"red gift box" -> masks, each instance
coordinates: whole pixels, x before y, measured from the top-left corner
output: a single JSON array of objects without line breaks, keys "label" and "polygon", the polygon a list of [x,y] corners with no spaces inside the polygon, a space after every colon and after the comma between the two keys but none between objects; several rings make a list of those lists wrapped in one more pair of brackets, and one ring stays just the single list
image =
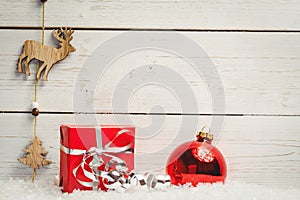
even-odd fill
[{"label": "red gift box", "polygon": [[85,190],[99,190],[97,189],[107,190],[102,178],[97,176],[99,171],[106,173],[114,163],[119,162],[120,165],[125,165],[129,172],[134,169],[134,140],[135,128],[132,126],[106,125],[89,126],[87,125],[83,126],[73,125],[61,125],[60,130],[61,147],[60,154],[60,185],[62,188],[63,192],[71,193],[74,189]]}]

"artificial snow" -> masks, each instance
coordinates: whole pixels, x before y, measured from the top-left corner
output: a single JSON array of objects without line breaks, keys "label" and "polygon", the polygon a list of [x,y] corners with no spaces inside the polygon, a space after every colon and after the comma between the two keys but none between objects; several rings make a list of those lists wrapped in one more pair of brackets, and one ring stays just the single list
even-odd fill
[{"label": "artificial snow", "polygon": [[141,199],[146,200],[159,199],[161,200],[166,199],[170,200],[174,199],[193,200],[200,199],[213,200],[236,199],[240,200],[241,199],[245,200],[249,199],[254,200],[264,199],[296,200],[300,199],[300,190],[297,188],[273,188],[273,187],[257,185],[227,181],[224,185],[219,183],[215,184],[199,184],[198,187],[178,186],[172,186],[169,188],[162,190],[151,190],[139,188],[124,192],[120,192],[112,191],[108,192],[98,191],[74,191],[72,194],[62,193],[60,188],[55,185],[55,179],[51,180],[48,179],[44,180],[37,180],[34,182],[22,179],[0,180],[1,189],[0,192],[0,199],[27,200],[39,199],[44,200],[73,200],[77,199],[84,200],[100,200],[104,199],[115,200],[130,200]]}]

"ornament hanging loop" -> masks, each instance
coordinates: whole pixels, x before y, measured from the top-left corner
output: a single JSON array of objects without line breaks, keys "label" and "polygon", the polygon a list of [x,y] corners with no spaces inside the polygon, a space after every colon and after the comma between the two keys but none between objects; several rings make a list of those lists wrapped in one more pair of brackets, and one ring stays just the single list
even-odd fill
[{"label": "ornament hanging loop", "polygon": [[210,133],[211,131],[209,127],[208,126],[204,126],[201,128],[201,132],[204,132],[205,128],[206,129],[209,131],[206,133]]},{"label": "ornament hanging loop", "polygon": [[[196,135],[197,141],[200,142],[205,142],[211,144],[212,141],[214,136],[212,136],[214,135],[210,133],[210,128],[207,126],[205,126],[201,128],[201,132],[200,130]],[[208,131],[206,132],[203,130],[207,129]]]}]

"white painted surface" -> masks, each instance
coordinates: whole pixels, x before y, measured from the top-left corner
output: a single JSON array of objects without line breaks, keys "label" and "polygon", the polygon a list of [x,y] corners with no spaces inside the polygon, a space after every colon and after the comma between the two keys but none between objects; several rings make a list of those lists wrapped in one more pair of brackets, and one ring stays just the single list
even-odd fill
[{"label": "white painted surface", "polygon": [[[300,37],[299,32],[223,32],[224,29],[255,30],[299,30],[299,3],[295,1],[229,1],[207,2],[191,1],[47,1],[46,6],[46,23],[47,27],[68,26],[86,28],[87,30],[76,30],[72,43],[78,50],[56,66],[50,72],[48,82],[40,81],[38,89],[38,100],[41,111],[58,113],[68,111],[74,111],[73,94],[77,77],[85,62],[96,48],[111,38],[124,32],[109,29],[135,28],[166,29],[214,29],[218,32],[179,32],[203,48],[207,55],[195,57],[201,61],[209,59],[214,63],[223,83],[225,95],[225,114],[240,114],[241,116],[226,116],[221,132],[215,132],[217,145],[227,159],[229,179],[244,182],[300,188],[300,140],[299,136],[300,82]],[[99,82],[95,91],[88,91],[85,100],[78,111],[86,112],[86,106],[94,102],[96,112],[150,113],[153,106],[158,105],[164,107],[164,112],[173,113],[207,114],[209,116],[188,115],[111,115],[97,115],[98,123],[128,123],[129,118],[137,128],[137,155],[136,160],[137,170],[143,171],[154,170],[162,172],[166,160],[172,149],[184,141],[192,140],[195,132],[205,125],[209,125],[214,114],[222,111],[213,112],[213,107],[211,94],[204,79],[182,58],[164,51],[144,49],[130,53],[115,60],[105,75]],[[0,44],[0,111],[6,112],[0,114],[0,179],[7,179],[11,177],[28,177],[31,173],[30,169],[15,160],[22,155],[21,149],[27,145],[33,134],[33,126],[32,115],[23,112],[29,111],[33,96],[33,76],[27,77],[16,72],[16,66],[23,42],[27,39],[41,40],[40,30],[20,29],[24,27],[38,27],[40,23],[40,10],[36,0],[0,2]],[[134,68],[145,65],[144,73],[149,73],[148,78],[155,75],[155,68],[150,67],[154,64],[163,65],[181,75],[195,94],[199,109],[188,112],[182,109],[177,97],[163,87],[150,85],[142,88],[128,99],[128,107],[113,110],[112,103],[114,89],[124,75],[131,74],[133,78],[143,79],[135,75]],[[48,157],[56,163],[38,171],[38,175],[52,176],[58,174],[59,158],[59,128],[60,124],[91,123],[84,121],[74,121],[73,114],[41,114],[38,119],[38,135],[43,139],[45,148],[50,151]],[[46,31],[46,45],[55,45],[50,32]],[[163,37],[164,32],[159,32],[162,36],[162,42],[177,43],[167,37]],[[175,87],[182,87],[182,82],[173,81]],[[35,64],[32,62],[30,69],[34,75]],[[170,143],[179,134],[179,142]],[[92,28],[105,28],[108,30],[89,30]],[[182,117],[188,119],[187,123],[182,124]],[[157,153],[167,146],[171,148]],[[178,133],[181,126],[183,131]],[[8,112],[22,112],[17,114]],[[15,30],[4,27],[13,27]]]},{"label": "white painted surface", "polygon": [[[198,59],[202,68],[209,59],[213,62],[218,72],[224,87],[226,101],[225,108],[226,113],[251,114],[268,114],[297,115],[300,108],[300,91],[299,87],[300,81],[300,33],[205,33],[185,32],[177,34],[182,34],[204,49],[207,55],[197,55],[198,57],[186,57],[187,60]],[[165,88],[159,85],[150,86],[137,89],[136,93],[131,95],[130,99],[124,99],[116,100],[117,104],[124,101],[128,101],[128,107],[116,108],[112,109],[112,101],[115,88],[132,89],[136,86],[129,83],[120,86],[122,78],[126,75],[134,76],[131,81],[142,79],[135,74],[134,70],[144,65],[143,74],[147,73],[149,77],[157,77],[155,68],[150,69],[151,66],[160,65],[167,67],[171,71],[182,77],[183,81],[170,80],[171,87],[184,87],[184,84],[188,84],[195,94],[199,109],[189,113],[212,113],[212,99],[211,92],[207,85],[203,73],[198,73],[193,66],[180,57],[170,53],[155,49],[143,49],[116,58],[110,66],[101,66],[103,58],[99,57],[99,61],[86,68],[108,68],[103,77],[99,77],[96,91],[88,91],[86,100],[77,111],[86,112],[86,108],[93,100],[96,112],[150,112],[153,105],[161,105],[167,113],[187,113],[187,110],[181,110],[177,97]],[[78,74],[86,66],[85,62],[96,48],[101,48],[101,44],[113,37],[121,35],[125,32],[93,31],[78,31],[74,33],[75,39],[71,42],[78,50],[60,63],[56,64],[50,72],[48,82],[40,81],[38,89],[38,100],[41,109],[45,111],[73,111],[73,93]],[[24,74],[20,74],[15,71],[18,56],[22,49],[23,40],[39,38],[40,31],[8,30],[0,30],[0,54],[2,58],[0,62],[0,88],[2,93],[0,101],[0,110],[13,111],[28,110],[32,100],[33,76],[28,77]],[[50,31],[46,31],[46,44],[55,45]],[[163,42],[170,43],[174,42],[161,33],[162,41],[154,42],[153,47]],[[35,74],[35,63],[31,62],[30,73]],[[7,39],[12,35],[16,36],[13,41]],[[85,77],[86,85],[89,81],[89,77]],[[17,93],[19,98],[11,98]],[[86,86],[82,83],[80,90]],[[214,113],[224,113],[221,109],[220,111]],[[150,35],[149,41],[153,40]],[[141,32],[137,34],[145,34]]]},{"label": "white painted surface", "polygon": [[[251,1],[235,0],[201,1],[195,0],[181,0],[177,1],[173,0],[150,0],[104,1],[100,0],[94,1],[55,0],[47,2],[46,11],[46,26],[50,27],[65,26],[89,28],[124,28],[129,29],[134,28],[145,29],[143,28],[176,29],[204,29],[224,30],[228,29],[249,30],[299,30],[300,26],[300,8],[297,0],[275,0]],[[1,1],[1,6],[0,25],[14,27],[35,27],[40,26],[40,20],[41,14],[38,1],[26,0],[22,1]]]}]

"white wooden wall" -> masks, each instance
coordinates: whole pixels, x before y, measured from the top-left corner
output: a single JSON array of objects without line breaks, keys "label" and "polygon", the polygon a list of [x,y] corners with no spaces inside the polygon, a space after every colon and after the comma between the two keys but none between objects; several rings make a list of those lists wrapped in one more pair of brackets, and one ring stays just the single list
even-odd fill
[{"label": "white wooden wall", "polygon": [[[161,172],[170,152],[155,153],[172,141],[177,134],[182,134],[182,142],[193,139],[194,133],[185,127],[186,132],[178,133],[183,117],[191,121],[198,119],[198,128],[211,123],[212,118],[224,118],[224,123],[221,131],[218,135],[216,143],[227,159],[229,179],[243,182],[300,188],[300,28],[300,1],[244,1],[240,0],[200,1],[196,0],[176,1],[171,0],[97,1],[49,0],[46,4],[46,23],[45,41],[47,45],[56,45],[50,33],[53,27],[67,26],[75,28],[72,44],[78,49],[50,71],[48,82],[39,81],[38,100],[42,112],[38,118],[38,134],[44,142],[44,146],[49,152],[48,158],[56,163],[38,171],[38,177],[58,175],[59,161],[59,125],[64,124],[74,124],[73,92],[78,73],[95,48],[114,36],[135,28],[141,34],[143,29],[175,30],[192,40],[204,49],[216,67],[223,84],[225,95],[225,114],[219,116],[212,112],[212,98],[205,82],[179,57],[164,52],[147,50],[134,52],[117,60],[112,65],[109,72],[103,79],[106,88],[97,87],[94,97],[88,93],[86,99],[87,104],[93,99],[99,123],[108,124],[125,121],[129,117],[137,128],[136,166],[139,171],[157,170]],[[2,180],[11,177],[30,177],[32,171],[17,162],[17,158],[22,155],[21,149],[27,145],[33,134],[33,123],[30,106],[33,98],[33,76],[27,77],[16,72],[17,59],[22,49],[23,42],[28,39],[41,40],[41,10],[38,1],[32,0],[22,1],[0,1],[0,89],[1,93],[0,106],[0,161],[0,176]],[[125,111],[112,109],[113,88],[123,76],[131,71],[134,67],[152,63],[162,64],[175,70],[185,79],[196,96],[199,109],[187,115],[180,109],[180,105],[174,96],[159,87],[146,87],[132,96]],[[155,104],[161,105],[167,114],[159,113],[147,115]],[[157,135],[144,139],[152,134],[146,127],[151,126],[160,131]],[[35,65],[32,61],[30,72],[34,73]],[[164,42],[171,42],[168,37]],[[76,111],[85,112],[84,108]]]}]

